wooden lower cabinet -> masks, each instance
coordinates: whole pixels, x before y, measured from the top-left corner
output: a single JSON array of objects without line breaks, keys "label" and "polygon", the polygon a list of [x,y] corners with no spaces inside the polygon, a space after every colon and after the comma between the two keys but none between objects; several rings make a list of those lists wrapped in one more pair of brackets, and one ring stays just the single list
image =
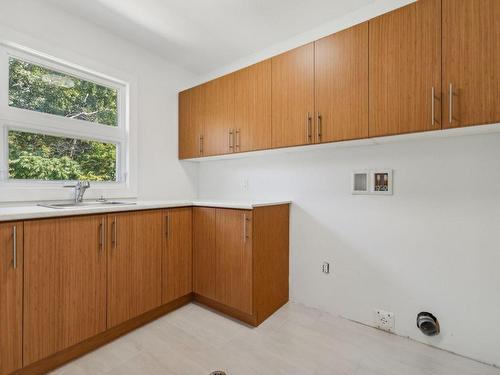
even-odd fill
[{"label": "wooden lower cabinet", "polygon": [[214,271],[216,267],[216,231],[215,227],[216,223],[216,209],[207,207],[193,207],[193,290],[196,294],[201,295],[214,300],[216,299],[216,274]]},{"label": "wooden lower cabinet", "polygon": [[161,305],[161,287],[163,223],[162,209],[153,211],[128,212],[108,215],[108,266],[107,327],[110,328],[142,314]]},{"label": "wooden lower cabinet", "polygon": [[105,217],[101,215],[28,221],[24,223],[24,321],[23,328],[24,366],[42,359],[100,333],[106,329],[106,254],[103,236]]},{"label": "wooden lower cabinet", "polygon": [[243,210],[221,209],[217,209],[216,214],[216,265],[215,269],[216,281],[216,300],[221,303],[247,314],[251,315],[253,311],[252,289],[252,238],[251,234],[252,216],[252,211]]},{"label": "wooden lower cabinet", "polygon": [[258,325],[279,308],[288,301],[289,253],[289,204],[261,207],[250,210],[221,209],[211,208],[194,208],[193,218],[193,270],[195,298],[199,301],[253,325]]},{"label": "wooden lower cabinet", "polygon": [[192,207],[169,209],[164,211],[164,236],[162,260],[162,303],[164,304],[191,293],[193,289],[192,280]]},{"label": "wooden lower cabinet", "polygon": [[38,220],[0,224],[0,371],[0,375],[44,373],[108,342],[195,299],[222,312],[253,325],[259,324],[288,301],[288,238],[289,204],[243,210],[200,207],[186,207]]},{"label": "wooden lower cabinet", "polygon": [[23,222],[14,222],[10,223],[0,224],[0,375],[8,374],[22,367],[22,338],[23,274]]}]

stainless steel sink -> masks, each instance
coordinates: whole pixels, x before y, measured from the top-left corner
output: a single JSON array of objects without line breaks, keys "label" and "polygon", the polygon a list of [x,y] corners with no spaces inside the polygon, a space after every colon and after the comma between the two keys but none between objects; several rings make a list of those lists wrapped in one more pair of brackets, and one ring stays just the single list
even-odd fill
[{"label": "stainless steel sink", "polygon": [[43,203],[39,203],[38,206],[56,209],[84,208],[87,207],[99,207],[127,205],[135,205],[135,202],[111,201],[85,201],[77,203],[73,202],[61,202]]}]

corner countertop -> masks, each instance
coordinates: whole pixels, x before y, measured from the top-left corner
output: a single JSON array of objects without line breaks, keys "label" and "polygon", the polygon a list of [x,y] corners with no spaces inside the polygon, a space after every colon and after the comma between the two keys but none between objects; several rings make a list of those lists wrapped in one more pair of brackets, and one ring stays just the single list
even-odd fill
[{"label": "corner countertop", "polygon": [[[205,200],[198,200],[192,201],[186,200],[170,201],[167,200],[163,201],[132,201],[136,203],[132,205],[125,205],[107,206],[64,208],[57,209],[39,206],[34,203],[23,203],[0,206],[0,222],[58,217],[97,214],[155,209],[195,206],[196,207],[216,207],[221,208],[244,209],[250,210],[259,207],[286,204],[290,204],[290,201],[231,201]],[[118,201],[131,202],[130,200],[123,200],[117,199]]]}]

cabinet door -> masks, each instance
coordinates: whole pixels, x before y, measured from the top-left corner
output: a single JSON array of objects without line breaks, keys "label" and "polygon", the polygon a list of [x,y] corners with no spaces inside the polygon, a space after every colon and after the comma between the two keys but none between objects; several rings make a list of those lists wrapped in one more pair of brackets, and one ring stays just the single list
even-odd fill
[{"label": "cabinet door", "polygon": [[202,87],[204,91],[206,107],[205,116],[205,126],[203,142],[203,156],[226,154],[234,151],[234,135],[233,131],[234,127],[234,75],[230,74],[204,84]]},{"label": "cabinet door", "polygon": [[193,288],[194,292],[211,299],[216,299],[216,276],[215,272],[216,268],[216,212],[216,208],[194,207],[193,210]]},{"label": "cabinet door", "polygon": [[272,147],[282,147],[313,143],[314,79],[314,42],[272,58]]},{"label": "cabinet door", "polygon": [[105,222],[105,216],[83,216],[79,217],[29,221],[24,224],[24,366],[42,359],[102,332],[106,329],[106,257],[103,233]]},{"label": "cabinet door", "polygon": [[500,0],[443,0],[443,91],[445,92],[444,127],[449,128],[500,122]]},{"label": "cabinet door", "polygon": [[241,152],[271,148],[271,60],[266,60],[234,73],[235,87],[235,139],[234,152]]},{"label": "cabinet door", "polygon": [[216,299],[221,303],[248,314],[252,314],[253,310],[252,255],[252,211],[224,209],[217,209],[216,216]]},{"label": "cabinet door", "polygon": [[329,36],[315,42],[316,132],[316,142],[325,142],[338,141],[368,137],[368,24],[367,22]]},{"label": "cabinet door", "polygon": [[369,21],[369,133],[371,137],[441,129],[441,0],[419,0],[417,2],[388,13]]},{"label": "cabinet door", "polygon": [[0,375],[8,374],[22,367],[22,325],[23,271],[23,222],[10,223],[0,224],[0,339]]},{"label": "cabinet door", "polygon": [[198,157],[202,156],[203,129],[204,109],[204,93],[202,87],[196,87],[179,93],[179,158],[182,159]]},{"label": "cabinet door", "polygon": [[131,212],[108,215],[108,313],[107,317],[108,329],[157,307],[161,304],[161,260],[163,231],[162,218],[162,210],[152,211]]},{"label": "cabinet door", "polygon": [[184,208],[170,209],[164,211],[164,241],[162,261],[162,303],[164,304],[188,294],[192,292],[192,207]]}]

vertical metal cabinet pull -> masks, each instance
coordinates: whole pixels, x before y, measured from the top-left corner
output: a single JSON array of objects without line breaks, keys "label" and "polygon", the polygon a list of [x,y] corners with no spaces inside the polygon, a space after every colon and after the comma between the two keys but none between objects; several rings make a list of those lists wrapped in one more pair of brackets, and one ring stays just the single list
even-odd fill
[{"label": "vertical metal cabinet pull", "polygon": [[435,115],[435,102],[436,100],[440,100],[440,97],[435,95],[435,88],[436,87],[432,86],[431,95],[431,111],[432,119],[431,123],[433,127],[436,124],[434,123],[440,124],[440,121],[436,120]]},{"label": "vertical metal cabinet pull", "polygon": [[232,152],[234,147],[234,134],[233,129],[229,129],[228,137],[229,151]]},{"label": "vertical metal cabinet pull", "polygon": [[203,155],[203,141],[204,139],[203,135],[200,135],[199,138],[199,154],[202,155]]},{"label": "vertical metal cabinet pull", "polygon": [[112,243],[114,248],[118,247],[117,246],[117,226],[116,217],[113,218],[112,227]]},{"label": "vertical metal cabinet pull", "polygon": [[310,112],[308,112],[307,115],[307,141],[309,144],[312,140],[312,120]]},{"label": "vertical metal cabinet pull", "polygon": [[101,219],[101,223],[99,225],[99,246],[101,250],[103,249],[104,245],[104,225]]},{"label": "vertical metal cabinet pull", "polygon": [[235,134],[236,141],[235,146],[235,151],[239,151],[240,147],[240,141],[241,133],[240,129],[236,129]]},{"label": "vertical metal cabinet pull", "polygon": [[246,241],[249,237],[248,238],[247,226],[247,222],[249,222],[249,219],[246,214],[244,214],[243,225],[243,241],[246,242]]},{"label": "vertical metal cabinet pull", "polygon": [[13,227],[13,269],[17,269],[17,227],[15,224]]},{"label": "vertical metal cabinet pull", "polygon": [[451,82],[449,85],[449,123],[451,126],[453,119],[453,85]]},{"label": "vertical metal cabinet pull", "polygon": [[169,236],[169,215],[167,215],[165,216],[166,224],[166,228],[165,233],[167,239]]},{"label": "vertical metal cabinet pull", "polygon": [[320,113],[321,112],[317,112],[317,135],[318,141],[321,141],[322,135],[322,117]]}]

